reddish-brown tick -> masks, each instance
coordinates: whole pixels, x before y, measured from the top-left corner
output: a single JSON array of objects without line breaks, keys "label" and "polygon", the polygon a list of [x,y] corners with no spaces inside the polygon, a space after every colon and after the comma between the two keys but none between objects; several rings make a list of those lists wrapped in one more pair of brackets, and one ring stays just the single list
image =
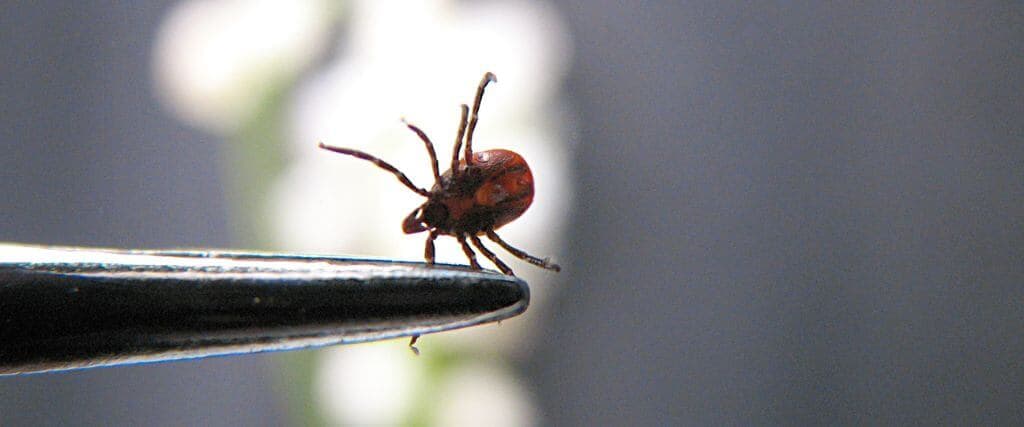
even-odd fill
[{"label": "reddish-brown tick", "polygon": [[[366,160],[395,175],[406,187],[428,199],[406,217],[402,225],[403,231],[408,234],[429,231],[424,250],[427,263],[434,263],[434,240],[440,235],[450,235],[458,240],[472,267],[481,269],[469,242],[506,274],[513,275],[512,270],[493,253],[484,246],[478,236],[484,235],[515,256],[532,264],[549,270],[561,271],[557,264],[530,255],[508,244],[497,235],[495,230],[522,215],[532,203],[534,193],[532,173],[524,159],[513,151],[498,149],[474,153],[472,149],[473,134],[478,120],[478,114],[485,87],[497,78],[488,71],[479,83],[471,112],[466,104],[461,105],[461,118],[455,142],[450,170],[440,174],[437,157],[432,143],[425,133],[415,125],[405,123],[425,143],[430,159],[435,182],[430,191],[415,186],[406,175],[390,164],[370,154],[357,150],[320,144],[320,148]],[[459,153],[465,137],[464,159],[460,160]]]}]

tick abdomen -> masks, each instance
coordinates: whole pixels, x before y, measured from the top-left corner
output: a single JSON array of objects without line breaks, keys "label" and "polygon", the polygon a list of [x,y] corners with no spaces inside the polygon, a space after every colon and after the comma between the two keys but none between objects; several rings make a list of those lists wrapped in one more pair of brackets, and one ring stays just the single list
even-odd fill
[{"label": "tick abdomen", "polygon": [[431,191],[434,201],[445,206],[447,213],[445,220],[435,226],[445,234],[469,233],[479,235],[490,229],[496,229],[514,220],[523,214],[532,203],[534,191],[532,174],[524,159],[513,151],[496,149],[475,153],[473,164],[467,165],[460,161],[458,174],[453,180],[451,169],[442,176],[440,188],[436,187]]}]

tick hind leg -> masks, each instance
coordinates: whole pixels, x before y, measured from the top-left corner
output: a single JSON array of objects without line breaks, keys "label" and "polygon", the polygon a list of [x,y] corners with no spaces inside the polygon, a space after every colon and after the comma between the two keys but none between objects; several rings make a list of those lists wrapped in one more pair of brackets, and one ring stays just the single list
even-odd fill
[{"label": "tick hind leg", "polygon": [[560,271],[560,266],[545,259],[540,259],[510,245],[504,241],[492,230],[488,230],[486,234],[488,238],[498,244],[507,251],[517,257],[523,260],[539,267],[555,271]]},{"label": "tick hind leg", "polygon": [[475,246],[493,263],[505,274],[512,276],[514,276],[514,272],[491,251],[484,246],[481,241],[478,237],[474,235],[475,236],[469,236]]},{"label": "tick hind leg", "polygon": [[478,262],[475,254],[472,249],[467,242],[465,235],[457,235],[456,237],[460,244],[465,254],[469,260],[472,268],[478,270],[483,269]]}]

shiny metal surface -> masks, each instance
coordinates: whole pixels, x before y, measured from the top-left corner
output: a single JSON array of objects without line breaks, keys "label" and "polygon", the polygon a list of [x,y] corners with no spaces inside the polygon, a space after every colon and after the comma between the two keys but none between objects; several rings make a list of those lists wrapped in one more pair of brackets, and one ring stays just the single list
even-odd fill
[{"label": "shiny metal surface", "polygon": [[193,250],[149,251],[31,246],[0,243],[0,375],[94,367],[355,343],[431,333],[501,320],[524,312],[530,300],[526,283],[514,277],[456,266],[330,257]]}]

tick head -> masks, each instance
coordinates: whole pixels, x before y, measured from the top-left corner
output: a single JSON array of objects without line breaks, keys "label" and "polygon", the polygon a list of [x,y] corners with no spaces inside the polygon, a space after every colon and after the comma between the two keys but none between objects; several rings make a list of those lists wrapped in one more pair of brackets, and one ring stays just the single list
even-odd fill
[{"label": "tick head", "polygon": [[408,215],[403,222],[403,231],[407,234],[412,234],[424,231],[431,228],[436,228],[442,226],[448,219],[448,210],[444,204],[436,201],[428,201],[422,205]]},{"label": "tick head", "polygon": [[449,214],[448,209],[443,203],[434,200],[430,200],[422,206],[422,219],[423,223],[430,227],[440,227],[448,221]]}]

